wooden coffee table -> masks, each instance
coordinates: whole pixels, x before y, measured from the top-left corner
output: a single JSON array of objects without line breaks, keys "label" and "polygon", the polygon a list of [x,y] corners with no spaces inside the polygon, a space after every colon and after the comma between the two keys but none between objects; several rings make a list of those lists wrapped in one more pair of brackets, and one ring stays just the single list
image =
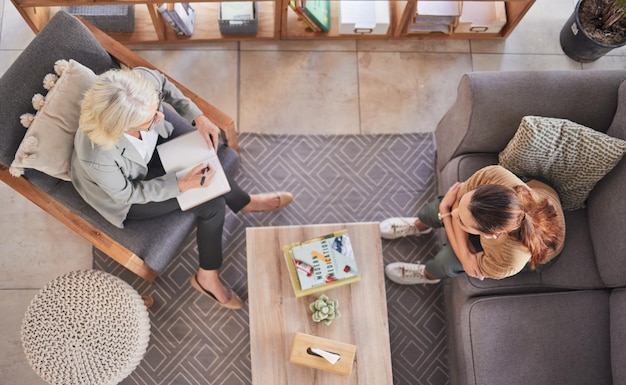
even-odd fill
[{"label": "wooden coffee table", "polygon": [[[392,384],[391,360],[382,250],[378,223],[350,223],[300,226],[246,228],[251,352],[252,383],[258,385],[271,385],[364,384],[381,385]],[[296,299],[282,252],[283,246],[334,232],[346,228],[351,240],[361,276],[361,281]],[[289,359],[294,338],[297,332],[308,334],[349,344],[356,345],[356,355],[352,372],[348,377],[290,363]],[[340,317],[328,325],[312,322],[308,305],[323,293],[332,299],[339,300]]]}]

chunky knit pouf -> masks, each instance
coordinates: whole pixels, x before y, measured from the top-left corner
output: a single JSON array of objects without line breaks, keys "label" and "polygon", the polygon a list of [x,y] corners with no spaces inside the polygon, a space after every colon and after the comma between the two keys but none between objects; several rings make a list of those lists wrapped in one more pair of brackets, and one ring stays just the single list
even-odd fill
[{"label": "chunky knit pouf", "polygon": [[87,385],[94,384],[109,385],[118,384],[136,368],[145,354],[150,339],[150,322],[147,309],[142,298],[129,284],[105,272],[94,270],[70,272],[49,282],[31,301],[22,324],[21,333],[22,344],[29,364],[42,379],[51,384],[75,385]]}]

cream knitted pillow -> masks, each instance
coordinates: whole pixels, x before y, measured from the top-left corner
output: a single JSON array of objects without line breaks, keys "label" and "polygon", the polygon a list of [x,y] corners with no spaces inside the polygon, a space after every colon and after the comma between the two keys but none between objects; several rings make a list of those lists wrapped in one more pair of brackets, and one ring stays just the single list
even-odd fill
[{"label": "cream knitted pillow", "polygon": [[499,164],[520,177],[539,178],[551,184],[559,194],[564,210],[574,210],[585,207],[585,201],[596,183],[615,167],[626,151],[626,141],[612,137],[568,120],[533,116],[526,116],[522,120],[517,132],[499,156]]},{"label": "cream knitted pillow", "polygon": [[73,60],[60,60],[55,63],[55,70],[58,75],[52,74],[47,75],[43,80],[44,88],[49,90],[46,96],[37,93],[33,98],[33,107],[38,111],[35,115],[27,114],[21,115],[21,122],[28,129],[17,151],[10,169],[12,175],[19,176],[24,173],[24,169],[29,168],[35,169],[57,178],[69,181],[69,168],[70,160],[73,149],[74,137],[77,130],[80,111],[80,105],[84,94],[95,81],[96,76],[92,70]]}]

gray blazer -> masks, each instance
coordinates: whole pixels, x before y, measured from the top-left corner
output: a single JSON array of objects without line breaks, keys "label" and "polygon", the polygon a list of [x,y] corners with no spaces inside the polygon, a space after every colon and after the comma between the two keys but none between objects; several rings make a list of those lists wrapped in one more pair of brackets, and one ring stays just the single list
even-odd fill
[{"label": "gray blazer", "polygon": [[[147,181],[143,180],[148,172],[147,164],[134,147],[125,137],[121,138],[113,149],[107,150],[95,144],[79,129],[76,133],[70,167],[70,175],[73,185],[84,200],[116,227],[123,228],[123,223],[132,204],[142,204],[153,201],[164,201],[175,197],[180,194],[175,174],[171,173]],[[139,67],[132,69],[155,84],[156,89],[161,90],[164,101],[171,105],[184,118],[190,121],[203,114],[199,108],[159,72]],[[152,128],[163,138],[169,137],[173,131],[173,125],[164,119]]]}]

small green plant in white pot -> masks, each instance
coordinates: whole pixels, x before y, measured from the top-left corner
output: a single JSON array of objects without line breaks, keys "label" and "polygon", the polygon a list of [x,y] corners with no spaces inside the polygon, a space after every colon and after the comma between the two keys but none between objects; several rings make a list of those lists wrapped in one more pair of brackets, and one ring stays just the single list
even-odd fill
[{"label": "small green plant in white pot", "polygon": [[331,324],[333,320],[339,318],[341,314],[340,313],[338,308],[339,304],[337,300],[333,300],[329,299],[326,295],[321,295],[320,297],[309,305],[309,308],[312,312],[312,320],[315,322],[322,322],[327,325]]}]

